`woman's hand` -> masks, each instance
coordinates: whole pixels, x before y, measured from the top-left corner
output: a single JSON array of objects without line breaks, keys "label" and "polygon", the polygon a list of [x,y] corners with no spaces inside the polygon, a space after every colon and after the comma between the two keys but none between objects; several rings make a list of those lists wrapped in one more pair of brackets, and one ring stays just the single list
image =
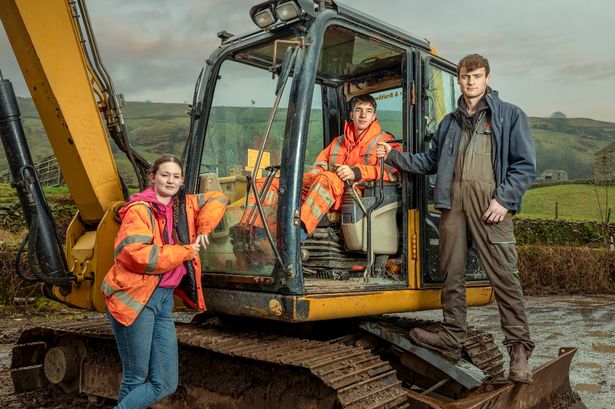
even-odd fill
[{"label": "woman's hand", "polygon": [[199,256],[200,248],[200,244],[197,238],[197,241],[189,246],[193,247],[192,248],[193,252],[193,257],[191,258],[198,258]]}]

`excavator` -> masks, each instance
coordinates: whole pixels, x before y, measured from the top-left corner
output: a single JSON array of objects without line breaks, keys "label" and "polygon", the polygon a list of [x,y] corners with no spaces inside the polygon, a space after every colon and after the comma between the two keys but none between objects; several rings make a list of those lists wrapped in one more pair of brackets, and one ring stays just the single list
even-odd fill
[{"label": "excavator", "polygon": [[[208,58],[198,78],[189,111],[190,125],[183,152],[186,193],[221,191],[230,199],[227,212],[212,234],[210,246],[201,255],[203,263],[202,285],[208,310],[176,323],[180,355],[180,384],[177,391],[154,408],[476,408],[525,409],[558,407],[585,408],[569,382],[569,366],[576,349],[563,347],[552,361],[535,369],[533,385],[512,384],[505,379],[505,359],[490,333],[471,328],[461,361],[453,363],[434,352],[413,344],[407,333],[413,326],[437,327],[438,323],[412,318],[411,312],[440,309],[441,274],[438,269],[438,211],[433,208],[433,177],[403,175],[395,182],[374,181],[347,186],[341,212],[329,212],[306,242],[299,240],[302,174],[310,169],[318,152],[342,132],[351,97],[370,93],[378,102],[379,122],[409,152],[425,151],[440,119],[457,104],[456,67],[426,41],[333,0],[268,0],[252,6],[248,12],[257,29],[245,34],[217,33],[221,43]],[[121,101],[103,64],[84,0],[0,0],[0,17],[78,212],[66,230],[66,241],[62,244],[33,165],[10,80],[0,79],[0,133],[29,231],[19,250],[19,258],[26,249],[30,270],[17,272],[24,281],[41,283],[44,296],[73,308],[100,312],[100,318],[54,322],[23,330],[12,351],[11,374],[16,393],[48,388],[68,396],[86,396],[92,405],[108,405],[117,395],[122,370],[113,337],[106,319],[101,281],[113,262],[113,242],[119,227],[117,212],[129,197],[125,177],[120,177],[110,143],[122,150],[134,169],[136,183],[143,188],[149,163],[129,142]],[[466,271],[468,306],[480,306],[494,302],[494,294],[477,254],[471,249]],[[263,205],[272,178],[279,178],[279,199],[276,205]],[[265,235],[253,235],[256,220],[272,220],[264,225]]]}]

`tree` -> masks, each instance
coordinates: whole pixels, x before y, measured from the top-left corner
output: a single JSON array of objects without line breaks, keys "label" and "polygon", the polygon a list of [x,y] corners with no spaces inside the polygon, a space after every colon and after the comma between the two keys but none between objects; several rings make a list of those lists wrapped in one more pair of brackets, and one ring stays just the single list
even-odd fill
[{"label": "tree", "polygon": [[550,115],[550,118],[560,119],[564,119],[568,117],[563,113],[559,111],[556,111]]}]

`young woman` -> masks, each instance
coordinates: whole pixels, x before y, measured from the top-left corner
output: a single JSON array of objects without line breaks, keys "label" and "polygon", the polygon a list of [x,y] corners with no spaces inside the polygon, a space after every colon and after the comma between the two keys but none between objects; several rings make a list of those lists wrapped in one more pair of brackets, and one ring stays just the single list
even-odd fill
[{"label": "young woman", "polygon": [[179,191],[184,179],[181,162],[174,155],[163,155],[154,162],[149,174],[151,186],[133,196],[120,212],[122,223],[115,241],[115,262],[103,281],[102,290],[105,295],[109,318],[115,337],[123,369],[117,409],[134,409],[145,408],[174,392],[178,382],[178,349],[175,328],[172,315],[174,291],[189,306],[200,311],[205,310],[200,278],[201,269],[199,251],[209,244],[208,236],[220,221],[226,208],[227,200],[223,193],[216,192],[194,195],[182,195]]}]

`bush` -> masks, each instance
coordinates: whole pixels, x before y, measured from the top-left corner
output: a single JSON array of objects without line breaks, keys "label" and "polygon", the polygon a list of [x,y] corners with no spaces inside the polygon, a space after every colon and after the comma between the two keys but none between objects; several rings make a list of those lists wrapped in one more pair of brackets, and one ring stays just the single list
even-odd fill
[{"label": "bush", "polygon": [[[40,295],[39,285],[24,282],[16,275],[15,268],[15,259],[18,247],[0,243],[0,304],[11,307],[14,306],[14,300],[17,298],[27,298]],[[25,255],[21,259],[21,269],[27,274],[30,272]]]},{"label": "bush", "polygon": [[544,245],[569,246],[586,246],[595,247],[604,246],[606,242],[605,237],[615,236],[615,224],[611,223],[607,225],[595,222],[576,222],[561,220],[529,219],[515,217],[513,220],[515,227],[515,234],[518,245],[531,245],[535,244]]},{"label": "bush", "polygon": [[528,294],[536,295],[543,294],[586,294],[615,293],[615,250],[562,246],[518,246],[519,260],[518,265],[524,290]]}]

